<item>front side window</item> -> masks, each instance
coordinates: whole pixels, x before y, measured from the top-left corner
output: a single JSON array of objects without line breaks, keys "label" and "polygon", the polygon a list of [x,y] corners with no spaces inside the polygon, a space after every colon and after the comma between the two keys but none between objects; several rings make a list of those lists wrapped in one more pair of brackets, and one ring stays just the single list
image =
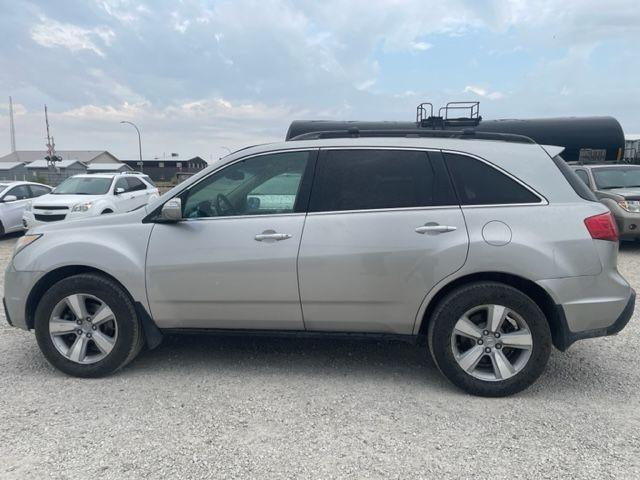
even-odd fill
[{"label": "front side window", "polygon": [[17,200],[21,200],[26,199],[30,197],[30,194],[28,189],[26,185],[20,185],[11,189],[7,192],[7,196],[8,195],[16,196]]},{"label": "front side window", "polygon": [[59,195],[67,194],[82,195],[99,195],[106,194],[109,190],[110,186],[112,182],[112,178],[98,177],[72,177],[67,179],[52,191],[52,194]]},{"label": "front side window", "polygon": [[611,168],[595,168],[592,170],[596,184],[598,189],[631,188],[636,188],[640,187],[640,167],[613,167]]},{"label": "front side window", "polygon": [[231,165],[203,180],[182,195],[183,209],[183,217],[188,218],[294,213],[303,174],[309,160],[309,152],[290,152],[265,155],[250,158]]},{"label": "front side window", "polygon": [[445,159],[460,201],[461,205],[491,205],[541,203],[541,199],[536,195],[520,184],[495,168],[479,160],[465,155],[453,154],[445,154]]},{"label": "front side window", "polygon": [[132,177],[127,177],[126,180],[128,184],[128,191],[134,191],[145,190],[146,188],[145,184],[143,182],[136,178]]},{"label": "front side window", "polygon": [[312,192],[310,211],[341,211],[421,207],[456,204],[445,172],[430,160],[426,152],[414,151],[366,149],[362,150],[329,150],[322,153]]},{"label": "front side window", "polygon": [[119,192],[123,193],[129,191],[129,185],[126,178],[122,177],[117,180],[115,185],[114,188],[114,192],[118,194],[118,189],[123,189]]}]

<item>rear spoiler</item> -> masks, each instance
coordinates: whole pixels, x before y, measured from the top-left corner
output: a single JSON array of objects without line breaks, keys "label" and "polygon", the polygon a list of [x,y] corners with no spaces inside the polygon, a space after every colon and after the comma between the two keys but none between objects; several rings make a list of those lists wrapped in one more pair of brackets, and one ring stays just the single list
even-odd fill
[{"label": "rear spoiler", "polygon": [[565,147],[552,145],[540,145],[548,154],[552,158],[562,153],[565,149]]}]

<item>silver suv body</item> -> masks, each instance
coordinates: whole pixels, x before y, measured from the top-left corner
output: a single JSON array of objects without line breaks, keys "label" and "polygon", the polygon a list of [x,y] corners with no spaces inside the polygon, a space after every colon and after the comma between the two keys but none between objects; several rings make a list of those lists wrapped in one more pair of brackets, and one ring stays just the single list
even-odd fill
[{"label": "silver suv body", "polygon": [[77,376],[99,376],[118,369],[131,360],[144,344],[155,347],[164,332],[196,329],[294,331],[312,333],[389,334],[415,338],[426,334],[436,365],[455,384],[471,393],[494,396],[510,394],[528,387],[544,369],[552,344],[563,351],[579,339],[618,333],[632,316],[635,294],[616,269],[617,231],[607,208],[589,196],[581,198],[579,186],[585,187],[563,162],[555,163],[546,149],[536,144],[507,141],[445,138],[347,138],[288,142],[254,147],[234,153],[171,190],[146,207],[130,213],[38,227],[20,241],[5,277],[5,306],[12,325],[34,330],[43,353],[58,368]]}]

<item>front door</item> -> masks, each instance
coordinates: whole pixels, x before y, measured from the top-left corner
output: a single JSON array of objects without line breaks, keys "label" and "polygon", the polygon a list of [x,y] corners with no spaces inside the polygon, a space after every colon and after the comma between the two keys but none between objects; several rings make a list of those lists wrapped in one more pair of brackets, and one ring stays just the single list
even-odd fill
[{"label": "front door", "polygon": [[155,224],[151,235],[147,258],[147,283],[148,297],[154,319],[161,328],[289,329],[304,330],[297,281],[296,260],[305,218],[309,177],[312,170],[316,152],[301,151],[255,156],[232,164],[205,178],[181,194],[184,221],[173,224]]},{"label": "front door", "polygon": [[[22,215],[31,195],[27,185],[19,185],[7,191],[3,197],[1,207],[3,211],[2,214],[4,231],[7,232],[22,229]],[[6,202],[4,199],[9,196],[15,196],[16,200]]]},{"label": "front door", "polygon": [[321,151],[299,255],[300,293],[305,323],[307,330],[378,332],[412,334],[417,313],[425,296],[440,281],[463,266],[467,254],[468,239],[464,218],[454,194],[440,153],[391,149],[343,149]]}]

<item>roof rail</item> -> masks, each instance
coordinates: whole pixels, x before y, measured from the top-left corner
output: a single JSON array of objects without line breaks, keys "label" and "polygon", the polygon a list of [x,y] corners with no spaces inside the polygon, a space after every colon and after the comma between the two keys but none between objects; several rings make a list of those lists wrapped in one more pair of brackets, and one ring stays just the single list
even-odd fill
[{"label": "roof rail", "polygon": [[305,133],[289,139],[289,141],[296,141],[335,138],[389,137],[398,137],[415,138],[419,137],[432,138],[449,138],[483,140],[494,140],[518,143],[536,144],[536,142],[529,137],[523,135],[485,132],[478,132],[473,129],[455,130],[433,130],[411,129],[383,129],[361,130],[356,127],[352,127],[348,129],[318,131]]}]

